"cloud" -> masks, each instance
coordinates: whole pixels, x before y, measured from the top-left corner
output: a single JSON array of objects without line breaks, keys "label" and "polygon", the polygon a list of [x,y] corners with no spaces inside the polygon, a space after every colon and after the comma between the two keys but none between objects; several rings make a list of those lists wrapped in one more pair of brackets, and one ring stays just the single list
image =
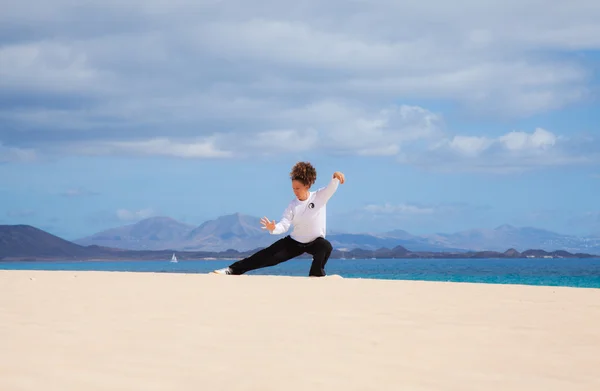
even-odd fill
[{"label": "cloud", "polygon": [[[336,153],[370,156],[408,154],[446,137],[452,142],[430,152],[457,154],[468,151],[478,157],[501,145],[520,145],[516,135],[501,142],[482,134],[447,136],[440,114],[426,108],[428,99],[481,114],[513,119],[561,108],[588,98],[593,69],[588,57],[573,52],[600,50],[600,9],[593,0],[576,0],[539,13],[539,2],[532,0],[482,3],[466,0],[451,4],[433,0],[402,6],[390,0],[343,2],[285,2],[247,1],[133,0],[126,5],[96,0],[75,7],[65,0],[13,3],[0,17],[0,138],[19,151],[59,154],[72,153],[100,155],[128,154],[196,158],[219,158],[320,148]],[[561,149],[564,141],[558,136],[550,151]],[[0,162],[18,160],[4,157],[6,149],[0,146]]]},{"label": "cloud", "polygon": [[450,137],[446,137],[431,145],[425,150],[413,151],[400,157],[402,162],[436,170],[447,171],[465,171],[499,173],[508,173],[546,167],[582,164],[600,164],[600,141],[591,137],[574,137],[558,136],[551,132],[541,128],[536,128],[533,132],[513,131],[494,138],[483,136],[465,136],[457,135]]},{"label": "cloud", "polygon": [[318,132],[313,129],[307,129],[303,131],[289,129],[287,130],[276,130],[260,132],[252,137],[247,142],[239,143],[232,139],[229,145],[237,145],[241,147],[250,147],[259,153],[262,148],[263,153],[280,153],[283,151],[300,151],[309,150],[318,146],[319,137]]},{"label": "cloud", "polygon": [[2,87],[9,89],[22,89],[31,91],[72,92],[90,88],[95,89],[104,89],[101,84],[96,83],[99,79],[99,71],[92,68],[85,52],[79,50],[68,43],[47,41],[40,41],[35,43],[25,43],[0,47],[0,71]]},{"label": "cloud", "polygon": [[146,155],[161,156],[171,156],[187,158],[213,158],[230,157],[232,152],[218,149],[211,140],[174,141],[167,138],[154,138],[149,139],[130,141],[114,141],[88,142],[80,143],[75,153],[85,155],[135,155],[142,156]]},{"label": "cloud", "polygon": [[28,148],[9,147],[4,145],[0,141],[0,163],[17,162],[30,162],[36,160],[36,154],[35,150]]},{"label": "cloud", "polygon": [[145,155],[190,158],[224,158],[262,154],[276,154],[295,151],[318,150],[340,154],[371,156],[376,155],[396,155],[403,144],[423,140],[430,140],[440,136],[442,120],[441,116],[420,107],[401,105],[370,111],[341,102],[321,101],[307,106],[285,110],[271,114],[275,124],[295,123],[298,129],[287,129],[259,130],[243,132],[227,131],[217,132],[205,137],[158,137],[121,140],[81,140],[46,146],[46,150],[53,150],[57,154],[102,155]]},{"label": "cloud", "polygon": [[[322,149],[339,153],[366,155],[392,155],[397,153],[402,144],[425,139],[430,139],[440,134],[442,120],[439,115],[417,106],[399,105],[390,106],[380,109],[366,110],[360,106],[356,106],[346,102],[328,100],[330,101],[320,101],[310,105],[276,114],[284,121],[298,124],[309,129],[304,134],[303,142],[299,140],[277,140],[277,145],[303,149]],[[269,139],[273,140],[274,135],[270,135]],[[300,136],[296,133],[292,132],[296,136]]]}]

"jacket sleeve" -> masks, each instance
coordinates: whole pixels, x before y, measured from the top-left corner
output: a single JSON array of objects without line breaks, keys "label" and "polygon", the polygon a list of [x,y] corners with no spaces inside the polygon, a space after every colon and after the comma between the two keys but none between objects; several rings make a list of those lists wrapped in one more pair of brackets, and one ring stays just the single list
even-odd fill
[{"label": "jacket sleeve", "polygon": [[328,201],[336,191],[339,185],[339,179],[333,177],[329,184],[325,187],[318,189],[316,193],[316,198],[318,199],[320,203],[324,204],[328,202]]},{"label": "jacket sleeve", "polygon": [[274,235],[281,234],[287,232],[293,220],[293,211],[292,204],[291,202],[285,210],[280,221],[276,224],[275,229],[270,233]]}]

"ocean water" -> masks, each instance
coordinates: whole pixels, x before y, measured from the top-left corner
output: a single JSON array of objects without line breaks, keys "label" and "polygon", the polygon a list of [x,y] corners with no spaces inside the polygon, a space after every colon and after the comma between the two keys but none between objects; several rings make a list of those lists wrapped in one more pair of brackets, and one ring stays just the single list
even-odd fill
[{"label": "ocean water", "polygon": [[[588,288],[600,288],[600,257],[581,259],[576,258],[564,259],[347,259],[329,259],[326,269],[328,274],[339,274],[346,278],[357,278],[401,280],[445,281],[454,282],[564,286]],[[215,269],[227,266],[233,261],[225,260],[182,260],[177,263],[166,261],[137,261],[100,261],[0,262],[0,270],[51,270],[174,273],[207,273]],[[248,275],[276,275],[307,276],[311,259],[296,258],[273,267],[250,271]]]}]

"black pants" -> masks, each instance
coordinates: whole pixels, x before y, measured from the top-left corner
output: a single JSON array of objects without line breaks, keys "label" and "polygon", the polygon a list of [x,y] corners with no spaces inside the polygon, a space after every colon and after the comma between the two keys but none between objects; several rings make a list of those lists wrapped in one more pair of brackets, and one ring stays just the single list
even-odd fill
[{"label": "black pants", "polygon": [[288,236],[278,240],[268,247],[263,249],[248,257],[234,263],[230,267],[232,274],[237,275],[243,274],[248,271],[270,266],[274,266],[281,263],[303,254],[308,253],[312,255],[313,259],[309,273],[309,276],[325,276],[325,266],[332,251],[332,246],[330,242],[324,238],[320,237],[309,243],[302,243],[295,240]]}]

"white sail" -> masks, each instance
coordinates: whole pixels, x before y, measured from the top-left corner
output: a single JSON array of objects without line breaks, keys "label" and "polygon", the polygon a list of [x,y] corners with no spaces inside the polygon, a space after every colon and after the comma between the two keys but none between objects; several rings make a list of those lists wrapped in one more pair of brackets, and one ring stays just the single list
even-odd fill
[{"label": "white sail", "polygon": [[172,263],[176,263],[178,262],[176,257],[174,253],[173,254],[171,260]]}]

